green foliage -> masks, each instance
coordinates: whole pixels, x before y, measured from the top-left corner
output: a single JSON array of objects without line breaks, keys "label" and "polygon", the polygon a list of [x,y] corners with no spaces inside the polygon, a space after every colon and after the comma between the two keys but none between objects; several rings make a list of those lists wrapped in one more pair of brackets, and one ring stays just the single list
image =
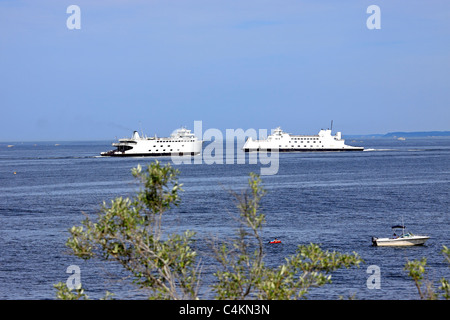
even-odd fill
[{"label": "green foliage", "polygon": [[[133,175],[143,186],[132,198],[117,197],[108,205],[104,203],[95,220],[86,217],[81,226],[75,226],[70,229],[71,235],[66,244],[75,256],[84,259],[97,258],[101,260],[118,262],[131,276],[139,287],[149,290],[149,299],[197,299],[200,280],[199,264],[197,262],[197,252],[192,249],[195,233],[190,231],[179,234],[166,235],[162,230],[162,214],[180,204],[179,192],[183,190],[177,180],[178,171],[169,165],[162,166],[156,161],[148,166],[145,170],[140,166],[131,170]],[[217,299],[289,299],[304,298],[310,288],[324,285],[331,282],[331,272],[343,267],[358,266],[362,261],[356,253],[350,255],[333,252],[323,251],[318,245],[299,246],[295,255],[286,258],[285,263],[276,268],[267,268],[264,263],[263,241],[260,234],[265,223],[265,216],[260,209],[260,201],[266,192],[261,186],[261,178],[255,174],[250,174],[249,187],[242,195],[234,194],[239,211],[237,235],[233,240],[214,246],[214,252],[220,268],[215,274],[217,280],[213,287]],[[62,283],[55,284],[58,299],[88,299],[81,287],[74,292]]]},{"label": "green foliage", "polygon": [[[439,298],[439,294],[434,289],[432,283],[428,280],[424,282],[425,278],[427,263],[427,258],[423,258],[419,260],[408,261],[405,266],[405,270],[408,271],[408,276],[413,280],[418,291],[419,296],[423,300],[435,300]],[[450,299],[450,286],[448,280],[444,278],[440,279],[441,286],[438,288],[443,291],[442,295],[444,299]],[[442,252],[446,260],[446,261],[450,263],[450,250],[444,245]]]},{"label": "green foliage", "polygon": [[65,283],[60,282],[54,285],[55,286],[53,287],[57,289],[57,299],[64,300],[87,300],[88,296],[84,293],[84,291],[81,287],[75,290],[69,289]]},{"label": "green foliage", "polygon": [[[305,297],[310,287],[319,287],[331,282],[331,277],[330,273],[343,267],[348,268],[352,266],[358,266],[362,261],[357,253],[353,253],[352,255],[335,252],[324,251],[316,244],[298,246],[297,253],[286,259],[286,263],[280,266],[275,272],[277,282],[270,281],[272,278],[265,282],[265,289],[260,297],[266,299],[295,299]],[[274,286],[279,290],[271,290]]]},{"label": "green foliage", "polygon": [[169,235],[163,238],[164,234],[161,225],[163,213],[180,203],[178,192],[182,190],[176,179],[178,172],[169,165],[161,166],[158,161],[148,166],[145,171],[139,166],[132,170],[132,175],[143,183],[143,188],[132,199],[119,197],[113,200],[108,207],[105,202],[95,222],[88,217],[82,222],[83,226],[70,228],[71,238],[67,240],[67,245],[76,256],[85,259],[97,258],[119,262],[134,278],[135,283],[152,291],[151,296],[160,299],[192,299],[197,297],[198,270],[195,264],[197,254],[192,248],[194,233],[189,231],[182,234]]},{"label": "green foliage", "polygon": [[423,283],[424,275],[426,271],[425,269],[427,264],[426,258],[422,258],[421,260],[408,261],[405,266],[405,268],[408,272],[408,276],[412,278],[418,291],[419,295],[421,299],[434,299],[435,295],[431,288],[428,282],[424,289],[422,285]]},{"label": "green foliage", "polygon": [[362,261],[356,253],[350,255],[333,252],[324,251],[317,245],[299,246],[296,254],[286,258],[286,262],[275,269],[266,267],[263,261],[263,244],[259,233],[265,221],[265,216],[258,211],[260,200],[266,191],[260,186],[261,180],[257,175],[251,174],[249,181],[250,190],[241,195],[235,195],[240,213],[240,225],[236,239],[231,241],[231,245],[227,243],[223,243],[216,248],[216,257],[223,268],[215,273],[218,282],[213,286],[217,299],[244,299],[248,298],[267,299],[293,299],[304,298],[310,287],[317,287],[331,282],[331,277],[329,273],[343,267],[358,266]]},{"label": "green foliage", "polygon": [[[438,288],[443,291],[443,295],[444,299],[449,300],[450,298],[450,286],[448,280],[444,278],[443,278],[440,280],[441,286]],[[444,256],[446,261],[450,264],[450,249],[445,246],[443,246],[443,248],[442,252]]]}]

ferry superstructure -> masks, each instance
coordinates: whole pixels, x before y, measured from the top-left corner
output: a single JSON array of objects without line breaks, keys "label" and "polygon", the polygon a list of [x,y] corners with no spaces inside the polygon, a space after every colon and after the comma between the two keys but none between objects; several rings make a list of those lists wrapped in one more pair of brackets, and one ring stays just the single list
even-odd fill
[{"label": "ferry superstructure", "polygon": [[292,135],[283,131],[280,127],[272,130],[272,134],[267,137],[267,139],[258,140],[254,140],[250,137],[248,138],[243,147],[244,152],[272,151],[285,152],[318,151],[363,151],[365,147],[358,147],[346,145],[345,141],[342,137],[341,132],[337,132],[334,136],[331,129],[321,129],[317,135]]},{"label": "ferry superstructure", "polygon": [[156,135],[153,137],[140,136],[135,130],[131,138],[118,139],[120,140],[111,145],[117,149],[101,153],[101,156],[121,157],[160,156],[183,156],[188,155],[193,156],[201,153],[203,141],[198,139],[191,131],[185,128],[178,129],[168,137],[157,137]]}]

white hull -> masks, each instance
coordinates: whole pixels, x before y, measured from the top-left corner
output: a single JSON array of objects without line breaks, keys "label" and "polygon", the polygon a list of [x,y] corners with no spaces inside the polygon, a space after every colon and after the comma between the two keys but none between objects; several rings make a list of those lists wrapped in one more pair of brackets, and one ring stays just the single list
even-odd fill
[{"label": "white hull", "polygon": [[255,140],[248,138],[242,149],[246,152],[273,151],[283,152],[322,151],[363,151],[364,147],[357,147],[346,145],[345,140],[341,138],[341,133],[337,132],[335,135],[331,135],[331,130],[320,130],[317,135],[291,135],[282,131],[280,128],[276,128],[271,135],[266,138],[268,139]]},{"label": "white hull", "polygon": [[412,237],[399,238],[393,239],[395,238],[373,238],[372,241],[375,246],[409,246],[422,245],[430,238],[427,236],[410,236]]},{"label": "white hull", "polygon": [[132,157],[151,156],[155,157],[160,156],[191,156],[200,154],[202,151],[202,141],[197,139],[189,130],[182,128],[177,131],[169,137],[164,138],[152,137],[140,137],[138,133],[135,131],[132,138],[126,139],[121,139],[117,142],[112,144],[117,149],[106,152],[102,152],[100,156],[127,157]]}]

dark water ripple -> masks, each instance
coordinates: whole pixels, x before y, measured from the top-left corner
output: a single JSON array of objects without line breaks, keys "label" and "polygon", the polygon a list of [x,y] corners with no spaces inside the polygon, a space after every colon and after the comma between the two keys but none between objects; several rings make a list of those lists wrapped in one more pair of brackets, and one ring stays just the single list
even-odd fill
[{"label": "dark water ripple", "polygon": [[[281,154],[279,173],[273,176],[263,176],[263,182],[268,192],[262,203],[268,221],[262,234],[265,240],[275,237],[282,239],[283,244],[276,246],[266,245],[266,264],[276,267],[301,244],[320,243],[324,249],[359,253],[366,262],[358,269],[340,270],[332,275],[333,284],[310,291],[309,299],[335,299],[354,295],[359,299],[418,299],[417,291],[403,269],[406,261],[426,257],[430,266],[429,278],[435,282],[442,277],[450,278],[450,269],[440,253],[443,245],[450,245],[449,197],[450,177],[450,139],[412,139],[405,141],[375,139],[362,142],[368,151],[357,153],[307,153]],[[118,267],[94,261],[85,262],[68,254],[64,244],[68,235],[67,230],[84,218],[82,212],[94,215],[104,200],[109,201],[119,195],[130,195],[137,187],[129,171],[139,163],[143,165],[154,160],[147,158],[124,159],[98,158],[99,152],[110,149],[106,142],[14,144],[10,149],[0,143],[0,299],[55,299],[53,284],[67,279],[66,268],[73,263],[80,266],[83,285],[91,297],[101,297],[108,288],[120,298],[142,298],[144,294],[133,289],[127,281],[116,281],[125,276]],[[207,287],[216,267],[208,255],[208,237],[226,239],[234,234],[235,222],[231,216],[236,213],[229,190],[237,191],[245,187],[249,172],[259,172],[259,165],[240,164],[228,165],[185,164],[176,167],[181,170],[180,180],[183,184],[182,205],[167,216],[166,223],[170,231],[193,230],[197,232],[197,248],[202,255],[205,288],[202,292],[203,297],[211,297],[211,292]],[[406,248],[383,248],[371,247],[371,236],[390,236],[390,225],[401,223],[402,219],[412,232],[431,235],[427,246]],[[366,271],[369,265],[378,265],[381,271],[381,290],[369,290],[366,285],[368,275]],[[171,158],[161,158],[161,162],[168,162]]]}]

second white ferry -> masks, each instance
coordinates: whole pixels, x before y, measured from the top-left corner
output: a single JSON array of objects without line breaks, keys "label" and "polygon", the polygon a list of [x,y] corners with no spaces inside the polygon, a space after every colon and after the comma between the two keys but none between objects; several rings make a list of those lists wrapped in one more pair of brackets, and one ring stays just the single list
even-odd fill
[{"label": "second white ferry", "polygon": [[144,136],[142,138],[136,130],[131,138],[119,139],[119,141],[112,144],[117,149],[101,153],[101,156],[112,156],[121,157],[132,156],[136,157],[141,156],[174,156],[196,155],[201,153],[203,141],[198,139],[191,131],[184,128],[181,128],[172,133],[170,137],[148,137]]},{"label": "second white ferry", "polygon": [[332,129],[320,130],[317,135],[292,135],[283,131],[279,126],[266,139],[258,140],[254,140],[249,136],[243,147],[244,152],[272,151],[285,152],[312,151],[363,151],[365,147],[358,147],[346,145],[345,141],[342,137],[341,132],[338,132],[334,135],[331,134]]}]

